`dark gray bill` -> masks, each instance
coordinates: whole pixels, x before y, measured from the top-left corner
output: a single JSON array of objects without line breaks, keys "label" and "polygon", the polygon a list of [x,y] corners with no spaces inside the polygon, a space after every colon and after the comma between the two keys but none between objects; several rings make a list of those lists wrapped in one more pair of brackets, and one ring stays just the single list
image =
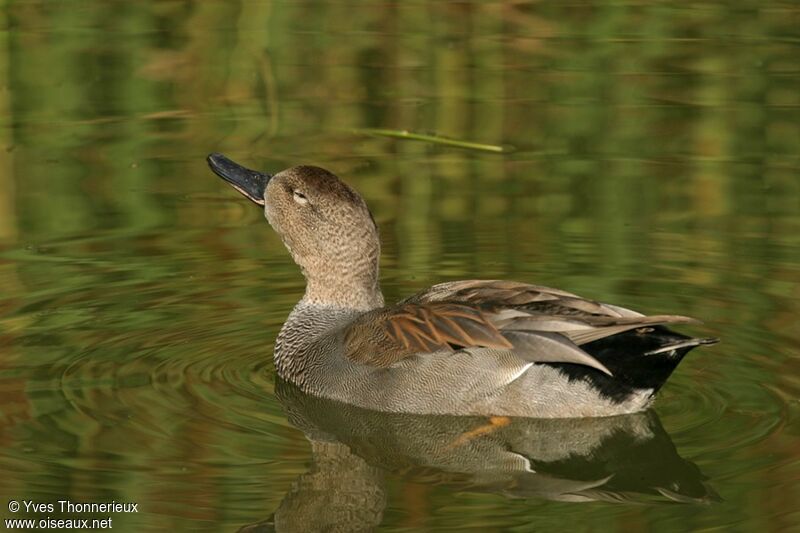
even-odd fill
[{"label": "dark gray bill", "polygon": [[255,203],[263,206],[265,202],[264,197],[264,193],[268,182],[272,176],[249,169],[236,163],[219,153],[212,153],[207,157],[207,161],[212,171],[230,184],[238,191]]}]

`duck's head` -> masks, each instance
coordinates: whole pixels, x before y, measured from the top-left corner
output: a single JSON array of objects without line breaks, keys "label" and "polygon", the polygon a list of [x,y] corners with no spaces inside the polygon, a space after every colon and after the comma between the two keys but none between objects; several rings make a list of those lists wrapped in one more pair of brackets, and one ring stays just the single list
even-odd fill
[{"label": "duck's head", "polygon": [[272,175],[248,169],[215,152],[207,157],[209,165],[214,172],[255,204],[263,206],[266,219],[280,236],[296,263],[300,266],[308,282],[304,300],[309,303],[363,309],[382,306],[383,301],[378,284],[378,264],[380,248],[377,226],[366,204],[359,194],[328,170],[312,166],[296,166]]}]

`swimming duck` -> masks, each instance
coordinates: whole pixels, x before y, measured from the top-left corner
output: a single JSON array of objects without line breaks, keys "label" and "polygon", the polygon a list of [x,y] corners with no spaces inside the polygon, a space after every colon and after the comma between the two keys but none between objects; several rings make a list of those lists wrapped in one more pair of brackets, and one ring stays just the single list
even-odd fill
[{"label": "swimming duck", "polygon": [[471,280],[440,283],[387,307],[379,286],[380,241],[377,226],[362,196],[332,173],[316,166],[296,166],[271,175],[246,168],[215,152],[207,157],[211,170],[264,210],[265,218],[281,238],[306,280],[306,292],[287,318],[275,342],[274,359],[278,375],[308,393],[374,410],[423,414],[494,415],[556,418],[608,416],[639,411],[649,407],[655,395],[684,356],[696,346],[715,343],[718,339],[692,338],[669,330],[665,325],[698,323],[694,319],[677,315],[647,316],[619,306],[593,301],[562,290],[512,281]]}]

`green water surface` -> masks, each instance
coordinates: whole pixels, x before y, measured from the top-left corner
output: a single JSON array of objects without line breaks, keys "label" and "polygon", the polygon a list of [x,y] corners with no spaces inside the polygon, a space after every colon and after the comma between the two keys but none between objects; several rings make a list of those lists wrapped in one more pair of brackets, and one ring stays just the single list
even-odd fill
[{"label": "green water surface", "polygon": [[[431,2],[191,1],[5,1],[0,6],[0,518],[112,518],[114,531],[341,531],[377,529],[383,531],[800,531],[800,6],[794,1]],[[503,278],[552,286],[650,313],[687,314],[706,322],[685,331],[723,339],[717,346],[695,350],[680,366],[649,413],[602,421],[514,421],[381,415],[303,397],[275,380],[271,343],[303,289],[302,276],[258,210],[209,172],[204,157],[214,150],[267,172],[302,163],[325,166],[359,189],[373,210],[383,238],[382,275],[386,299],[392,302],[441,280]],[[137,513],[9,512],[9,501],[137,502]],[[494,152],[386,135],[377,130],[407,131],[501,147]]]}]

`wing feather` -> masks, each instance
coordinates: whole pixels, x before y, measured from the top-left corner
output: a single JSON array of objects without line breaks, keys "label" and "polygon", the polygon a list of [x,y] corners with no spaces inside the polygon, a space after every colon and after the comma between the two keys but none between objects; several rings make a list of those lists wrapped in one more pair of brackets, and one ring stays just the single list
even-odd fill
[{"label": "wing feather", "polygon": [[443,351],[450,352],[461,349],[480,349],[507,350],[519,357],[521,363],[571,363],[585,365],[610,374],[603,364],[580,348],[584,344],[629,330],[653,325],[697,323],[694,319],[676,315],[645,316],[631,310],[582,298],[566,291],[511,281],[483,280],[467,280],[439,284],[409,298],[394,307],[379,309],[358,317],[345,331],[345,353],[350,360],[369,365],[387,367],[414,355]]}]

